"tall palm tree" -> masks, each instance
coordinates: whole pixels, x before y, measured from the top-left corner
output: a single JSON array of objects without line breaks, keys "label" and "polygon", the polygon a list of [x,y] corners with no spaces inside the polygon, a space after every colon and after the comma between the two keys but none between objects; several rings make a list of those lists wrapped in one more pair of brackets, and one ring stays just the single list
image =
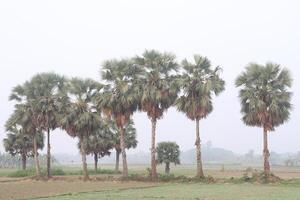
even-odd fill
[{"label": "tall palm tree", "polygon": [[59,114],[64,112],[65,104],[67,97],[65,93],[65,85],[66,81],[64,77],[53,73],[43,73],[35,75],[31,80],[27,90],[30,94],[30,96],[34,102],[34,108],[37,115],[37,124],[41,129],[47,133],[47,176],[48,178],[52,175],[50,174],[51,156],[50,132],[58,127],[58,122]]},{"label": "tall palm tree", "polygon": [[[26,169],[27,157],[32,156],[33,154],[34,149],[33,144],[33,140],[32,135],[24,132],[26,131],[21,128],[18,129],[16,126],[12,126],[14,127],[7,128],[10,130],[6,138],[3,139],[3,144],[6,152],[7,151],[11,156],[20,155],[21,157],[22,165],[22,169],[25,170]],[[36,134],[37,142],[38,149],[43,149],[44,145],[44,140],[42,132],[40,132]]]},{"label": "tall palm tree", "polygon": [[213,109],[212,98],[213,94],[217,95],[223,91],[224,89],[225,82],[220,78],[219,73],[221,69],[217,67],[213,69],[210,61],[206,57],[202,57],[199,55],[194,55],[194,62],[190,62],[186,59],[182,61],[183,73],[180,79],[180,84],[183,90],[182,96],[180,96],[176,102],[177,109],[182,112],[185,113],[188,118],[196,122],[196,140],[195,144],[196,148],[197,164],[197,178],[203,178],[204,176],[202,165],[201,152],[201,145],[199,125],[201,119],[205,118],[211,113]]},{"label": "tall palm tree", "polygon": [[14,99],[20,102],[22,101],[27,103],[34,114],[35,126],[40,130],[47,131],[47,177],[50,178],[50,164],[51,160],[50,145],[50,131],[56,129],[58,126],[58,115],[63,112],[62,108],[67,108],[64,104],[66,101],[66,96],[64,92],[65,84],[66,81],[65,78],[54,73],[41,73],[36,75],[29,81],[25,82],[22,86],[18,86],[14,88],[10,99]]},{"label": "tall palm tree", "polygon": [[112,118],[115,122],[119,130],[120,134],[120,145],[122,154],[123,168],[122,174],[124,178],[128,176],[128,171],[126,155],[125,134],[126,134],[124,129],[130,118],[137,109],[138,105],[138,97],[140,92],[136,86],[135,81],[141,72],[138,66],[134,65],[131,60],[125,59],[120,60],[112,60],[104,62],[103,66],[102,77],[108,84],[105,88],[104,92],[98,95],[95,99],[95,103],[98,109],[102,110],[106,115]]},{"label": "tall palm tree", "polygon": [[292,94],[289,90],[292,84],[292,79],[290,73],[287,69],[281,69],[280,65],[273,63],[266,63],[265,66],[254,63],[250,63],[246,68],[245,72],[239,75],[236,81],[236,86],[241,88],[239,94],[241,105],[241,112],[243,115],[242,119],[246,125],[250,126],[263,127],[263,140],[264,145],[263,149],[264,165],[264,173],[269,175],[270,171],[269,157],[270,155],[268,148],[268,133],[275,130],[276,127],[286,122],[289,118],[291,110],[291,98]]},{"label": "tall palm tree", "polygon": [[144,71],[143,75],[140,79],[140,83],[142,94],[140,100],[140,104],[139,109],[147,113],[152,125],[151,138],[151,172],[152,180],[157,180],[156,159],[156,128],[157,120],[162,118],[165,111],[173,104],[177,97],[178,89],[174,83],[174,73],[176,73],[178,69],[178,65],[175,60],[175,55],[168,53],[161,53],[157,51],[153,50],[146,50],[141,57],[137,56],[135,59],[135,63],[139,65]]},{"label": "tall palm tree", "polygon": [[90,79],[85,79],[73,78],[70,82],[68,89],[68,93],[70,96],[70,102],[67,109],[66,113],[60,120],[60,124],[61,128],[65,130],[70,136],[74,137],[78,137],[80,145],[80,151],[82,158],[84,181],[89,180],[86,158],[86,149],[84,148],[84,144],[90,135],[100,128],[101,123],[101,119],[99,114],[94,107],[92,103],[92,98],[101,90],[102,86],[101,84],[97,82]]}]

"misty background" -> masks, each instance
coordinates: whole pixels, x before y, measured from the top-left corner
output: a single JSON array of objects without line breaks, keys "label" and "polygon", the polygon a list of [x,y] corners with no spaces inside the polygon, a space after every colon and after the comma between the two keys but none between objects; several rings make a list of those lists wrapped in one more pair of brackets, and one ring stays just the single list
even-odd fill
[{"label": "misty background", "polygon": [[[226,80],[226,90],[221,95],[214,99],[214,110],[207,119],[200,121],[200,132],[204,145],[210,140],[214,147],[219,147],[242,154],[251,149],[260,155],[262,151],[262,130],[258,128],[246,127],[241,120],[238,92],[234,85],[234,80],[249,62],[257,62],[263,64],[268,61],[279,63],[291,71],[294,80],[292,90],[294,94],[292,99],[293,107],[291,118],[288,122],[269,134],[269,149],[280,153],[300,151],[300,141],[299,126],[300,110],[299,106],[300,98],[300,25],[300,2],[296,0],[267,0],[263,1],[255,0],[248,1],[228,0],[224,1],[210,0],[205,1],[177,0],[155,0],[147,1],[143,0],[77,1],[23,1],[19,1],[0,1],[0,146],[0,152],[4,151],[2,140],[6,135],[4,127],[5,122],[13,111],[14,102],[9,102],[8,97],[13,87],[28,80],[35,74],[41,72],[55,72],[70,77],[76,77],[91,78],[100,81],[101,64],[105,59],[130,57],[141,54],[146,49],[153,49],[175,53],[179,62],[184,58],[192,58],[193,54],[200,54],[209,58],[214,66],[220,65],[223,69],[222,77]],[[164,141],[176,141],[184,152],[194,148],[195,138],[195,124],[172,107],[157,124],[157,142]],[[133,116],[137,131],[138,147],[128,153],[144,152],[149,153],[151,124],[145,113],[137,113]],[[52,154],[78,154],[77,140],[72,138],[62,131],[57,130],[51,134]]]}]

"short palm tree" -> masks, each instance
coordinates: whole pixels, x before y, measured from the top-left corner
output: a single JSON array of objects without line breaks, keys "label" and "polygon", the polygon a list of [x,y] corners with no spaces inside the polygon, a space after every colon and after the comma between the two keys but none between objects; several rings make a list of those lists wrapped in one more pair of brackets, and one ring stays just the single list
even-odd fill
[{"label": "short palm tree", "polygon": [[139,80],[139,84],[141,87],[142,94],[140,97],[139,109],[146,112],[151,121],[152,126],[151,137],[151,174],[152,180],[157,180],[156,159],[156,128],[157,120],[162,118],[165,111],[171,106],[172,106],[177,97],[178,92],[178,88],[174,82],[174,75],[178,69],[178,65],[175,60],[175,55],[168,53],[161,53],[157,51],[153,50],[146,50],[141,57],[137,56],[134,61],[137,64],[144,70],[143,76]]},{"label": "short palm tree", "polygon": [[264,145],[263,149],[264,165],[264,173],[269,175],[270,171],[269,157],[270,155],[268,148],[268,132],[274,131],[276,127],[284,123],[289,119],[291,108],[291,96],[292,94],[289,90],[292,83],[290,72],[286,69],[281,69],[280,65],[272,63],[266,63],[265,66],[254,63],[251,63],[246,67],[246,71],[239,75],[236,81],[236,86],[241,88],[239,94],[241,105],[241,112],[243,115],[243,120],[246,125],[259,127],[263,127],[263,135]]},{"label": "short palm tree", "polygon": [[70,96],[70,102],[67,110],[64,116],[60,120],[60,124],[61,128],[65,130],[70,136],[78,138],[80,143],[80,151],[82,158],[84,181],[88,180],[89,178],[87,167],[86,156],[87,153],[85,147],[84,149],[84,144],[90,135],[100,128],[101,124],[101,119],[99,114],[94,107],[92,103],[92,98],[101,90],[102,86],[101,84],[97,82],[90,79],[85,79],[73,78],[70,82],[68,89],[68,93]]},{"label": "short palm tree", "polygon": [[138,105],[138,101],[139,91],[136,85],[135,81],[140,72],[139,66],[133,65],[133,61],[126,59],[121,60],[112,60],[104,62],[103,67],[102,75],[102,79],[108,83],[105,88],[104,92],[98,95],[95,99],[95,103],[98,109],[103,111],[106,115],[112,118],[115,122],[119,130],[120,134],[120,145],[122,154],[123,168],[122,174],[124,178],[128,176],[128,169],[126,155],[125,135],[126,133],[124,129],[130,118],[137,109]]},{"label": "short palm tree", "polygon": [[[91,154],[94,158],[94,168],[96,174],[98,170],[98,159],[111,154],[111,149],[113,149],[114,143],[113,136],[110,131],[110,127],[108,127],[108,125],[102,121],[100,125],[100,128],[91,133],[83,143],[85,151],[87,154]],[[82,143],[80,143],[79,141],[78,146],[80,150],[81,148]]]},{"label": "short palm tree", "polygon": [[[36,172],[36,176],[39,177],[41,176],[41,172],[38,155],[39,142],[39,134],[42,131],[38,129],[35,123],[36,122],[35,118],[35,114],[32,111],[31,107],[32,106],[27,103],[19,103],[15,105],[15,110],[8,120],[7,121],[5,125],[6,129],[6,131],[11,132],[15,132],[16,130],[20,132],[25,135],[29,135],[30,138],[32,138],[33,146],[33,153],[35,161]],[[17,95],[20,97],[22,96]]]},{"label": "short palm tree", "polygon": [[38,127],[37,118],[37,113],[35,109],[34,108],[34,99],[32,99],[32,94],[28,88],[32,87],[34,87],[30,85],[30,82],[27,82],[23,85],[19,85],[13,88],[12,92],[9,98],[10,101],[14,100],[18,103],[15,106],[15,110],[6,123],[6,130],[9,131],[13,131],[13,128],[17,128],[20,127],[23,129],[23,133],[27,133],[31,135],[32,135],[34,148],[34,155],[36,171],[36,176],[39,177],[41,176],[41,172],[38,155],[37,133],[42,130]]},{"label": "short palm tree", "polygon": [[[18,129],[16,125],[12,127],[8,128],[10,130],[5,139],[3,139],[3,144],[6,152],[7,151],[11,156],[20,155],[21,157],[22,165],[22,169],[25,170],[26,169],[27,157],[34,155],[34,148],[32,135],[28,134],[28,133],[23,132],[26,131],[21,128]],[[36,134],[37,142],[37,148],[39,149],[43,149],[44,145],[44,139],[43,134],[44,133],[40,132]]]},{"label": "short palm tree", "polygon": [[209,60],[205,57],[194,55],[194,62],[190,62],[186,60],[186,59],[182,61],[183,70],[184,70],[179,82],[182,88],[182,96],[179,97],[176,102],[176,106],[178,110],[186,114],[189,119],[196,122],[196,140],[195,144],[196,148],[197,164],[197,178],[203,178],[204,176],[202,165],[201,152],[201,142],[200,137],[199,124],[200,120],[207,117],[211,113],[213,109],[212,98],[213,94],[217,95],[223,91],[224,89],[225,82],[220,78],[219,74],[221,69],[217,67],[213,69]]},{"label": "short palm tree", "polygon": [[[134,126],[134,123],[132,119],[130,119],[128,123],[126,123],[124,127],[125,133],[125,148],[127,149],[136,148],[138,142],[136,136],[136,130]],[[116,157],[115,170],[117,173],[119,170],[119,159],[121,151],[120,142],[120,133],[118,127],[117,127],[115,122],[109,122],[110,127],[110,131],[113,137],[113,142],[116,153]]]}]

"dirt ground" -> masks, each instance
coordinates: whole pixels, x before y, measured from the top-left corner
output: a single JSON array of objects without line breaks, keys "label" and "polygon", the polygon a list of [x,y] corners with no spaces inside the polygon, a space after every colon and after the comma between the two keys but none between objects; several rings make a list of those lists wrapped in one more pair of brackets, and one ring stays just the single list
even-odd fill
[{"label": "dirt ground", "polygon": [[157,183],[130,182],[110,181],[104,181],[106,182],[98,181],[92,181],[84,182],[78,178],[74,177],[66,177],[47,181],[38,181],[27,179],[18,179],[4,178],[0,178],[0,199],[2,200],[21,199],[25,199],[41,197],[46,197],[59,195],[66,194],[78,193],[83,192],[88,192],[99,191],[115,189],[138,188],[149,187],[157,186]]}]

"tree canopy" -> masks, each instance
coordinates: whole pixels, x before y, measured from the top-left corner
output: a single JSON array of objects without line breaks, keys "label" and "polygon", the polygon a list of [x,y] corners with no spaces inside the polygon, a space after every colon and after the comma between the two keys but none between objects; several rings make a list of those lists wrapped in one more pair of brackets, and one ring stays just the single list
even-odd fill
[{"label": "tree canopy", "polygon": [[290,73],[287,69],[281,69],[279,64],[271,63],[266,63],[265,66],[254,63],[250,63],[246,68],[246,71],[239,76],[236,81],[236,86],[241,87],[239,95],[241,103],[241,111],[243,115],[243,120],[246,125],[253,126],[264,127],[268,131],[273,131],[275,127],[279,126],[289,119],[292,106],[291,103],[291,98],[292,94],[289,90],[292,84],[292,80]]}]

